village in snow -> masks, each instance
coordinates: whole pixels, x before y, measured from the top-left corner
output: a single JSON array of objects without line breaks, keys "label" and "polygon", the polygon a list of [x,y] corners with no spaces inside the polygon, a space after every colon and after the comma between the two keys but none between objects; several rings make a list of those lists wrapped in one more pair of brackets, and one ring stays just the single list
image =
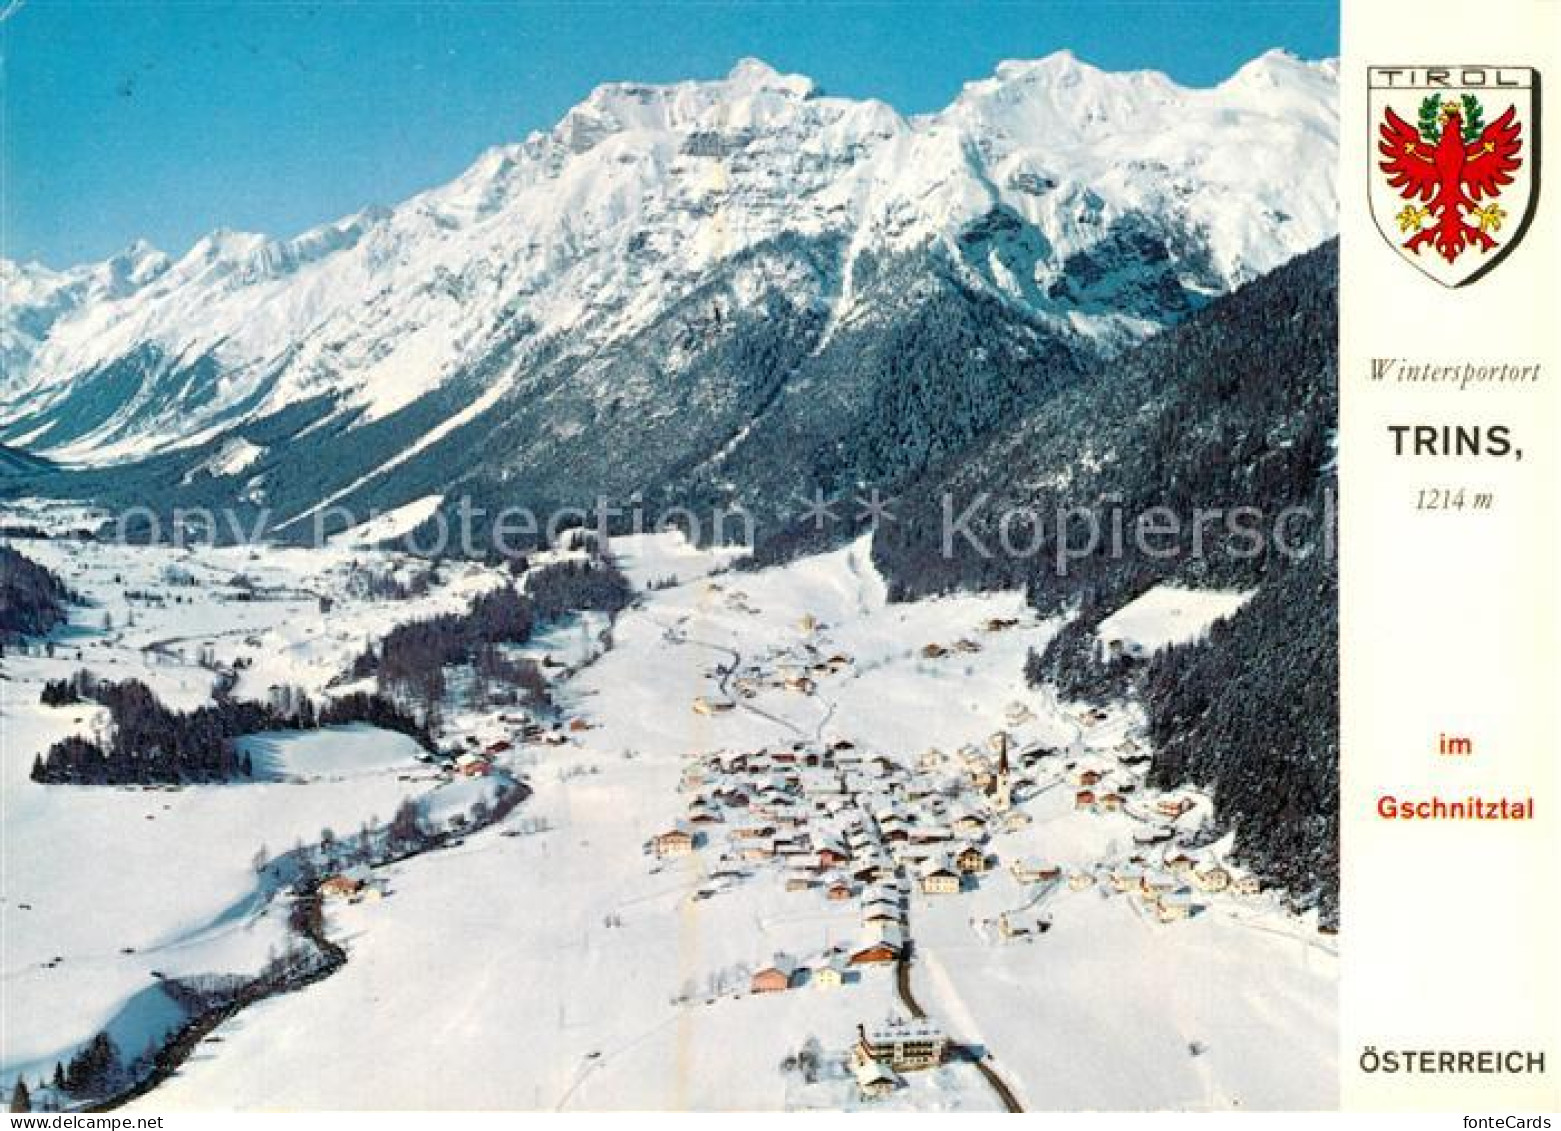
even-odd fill
[{"label": "village in snow", "polygon": [[[15,543],[80,594],[67,626],[7,648],[3,663],[4,1008],[0,1085],[26,1084],[36,1109],[81,1107],[57,1075],[96,1037],[111,1041],[130,1108],[603,1108],[992,1110],[1326,1108],[1335,1102],[1337,938],[1242,865],[1199,788],[1153,788],[1144,712],[1132,702],[1069,702],[1024,681],[1024,657],[1058,630],[1014,593],[890,603],[865,539],[831,552],[753,571],[731,550],[693,548],[674,532],[613,539],[605,552],[635,587],[626,609],[563,615],[503,652],[546,673],[545,706],[499,693],[456,664],[438,708],[436,749],[363,721],[242,738],[251,781],[182,785],[41,784],[29,770],[52,743],[105,730],[105,710],[92,702],[42,703],[44,686],[87,668],[99,678],[143,680],[169,706],[189,711],[217,695],[271,701],[293,689],[326,702],[354,691],[353,660],[400,623],[448,612],[527,576],[471,561],[420,561],[351,531],[322,548],[125,546],[61,535],[83,516],[42,505],[6,516],[56,533]],[[1104,657],[1195,639],[1245,595],[1158,587],[1104,622],[1098,645]],[[531,565],[590,552],[566,542]]]}]

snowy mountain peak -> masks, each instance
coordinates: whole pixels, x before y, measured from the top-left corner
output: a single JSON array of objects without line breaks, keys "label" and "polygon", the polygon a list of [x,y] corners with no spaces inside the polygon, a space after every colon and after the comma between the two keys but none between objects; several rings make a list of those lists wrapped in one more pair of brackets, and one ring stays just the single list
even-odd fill
[{"label": "snowy mountain peak", "polygon": [[[886,260],[914,260],[1093,350],[1113,351],[1183,315],[1189,304],[1253,278],[1334,233],[1335,69],[1270,52],[1213,89],[1185,89],[1158,72],[1107,73],[1064,51],[1037,60],[1004,62],[939,112],[908,119],[883,102],[821,95],[811,79],[743,58],[721,79],[600,85],[549,129],[487,151],[460,177],[391,208],[371,208],[283,241],[225,229],[206,236],[175,261],[141,244],[102,264],[62,271],[2,264],[8,302],[0,313],[0,440],[68,460],[110,461],[199,445],[305,400],[325,401],[348,427],[385,419],[460,378],[481,372],[476,411],[487,412],[561,342],[606,357],[722,279],[739,308],[775,292],[834,326],[859,323]],[[739,267],[759,249],[806,245],[816,259]],[[668,380],[687,358],[668,358]],[[690,333],[689,356],[706,336]]]},{"label": "snowy mountain peak", "polygon": [[726,85],[733,94],[755,93],[761,91],[774,91],[798,98],[807,98],[816,93],[816,85],[811,78],[802,75],[782,73],[762,60],[752,57],[744,57],[735,64],[727,76]]},{"label": "snowy mountain peak", "polygon": [[171,261],[167,255],[144,239],[137,239],[108,261],[115,274],[132,283],[144,282],[167,267]]},{"label": "snowy mountain peak", "polygon": [[805,76],[783,74],[759,59],[745,58],[738,61],[724,79],[663,84],[612,82],[597,86],[585,100],[567,112],[553,132],[575,153],[584,153],[610,135],[622,133],[677,133],[699,128],[758,127],[794,117],[797,105],[816,94],[815,83]]},{"label": "snowy mountain peak", "polygon": [[1069,49],[1061,49],[1045,56],[1033,59],[1009,59],[998,62],[992,77],[1003,83],[1030,82],[1050,80],[1072,82],[1077,81],[1086,74],[1104,74],[1101,70],[1083,61]]},{"label": "snowy mountain peak", "polygon": [[1315,69],[1318,64],[1307,63],[1285,49],[1275,48],[1267,51],[1240,67],[1227,82],[1235,83],[1260,81],[1277,85],[1287,81],[1294,81]]}]

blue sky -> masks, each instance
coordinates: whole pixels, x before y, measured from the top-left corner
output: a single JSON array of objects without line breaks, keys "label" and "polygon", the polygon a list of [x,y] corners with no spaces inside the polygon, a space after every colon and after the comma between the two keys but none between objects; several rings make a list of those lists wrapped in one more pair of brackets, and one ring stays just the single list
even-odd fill
[{"label": "blue sky", "polygon": [[388,204],[459,174],[482,150],[551,124],[599,82],[617,79],[657,81],[720,76],[745,54],[812,77],[831,93],[878,97],[911,114],[943,107],[966,80],[986,76],[1000,59],[1037,57],[1063,47],[1106,69],[1154,67],[1187,84],[1211,85],[1261,51],[1278,45],[1309,59],[1337,54],[1338,2],[1025,2],[863,3],[852,0],[625,3],[592,2],[138,3],[1,0],[3,178],[0,182],[0,253],[59,266],[108,256],[139,236],[175,254],[216,226],[289,235],[373,203]]}]

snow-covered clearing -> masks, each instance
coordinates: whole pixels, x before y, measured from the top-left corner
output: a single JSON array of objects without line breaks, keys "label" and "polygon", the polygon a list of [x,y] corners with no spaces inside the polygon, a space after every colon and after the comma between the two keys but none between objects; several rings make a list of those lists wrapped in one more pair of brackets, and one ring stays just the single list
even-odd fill
[{"label": "snow-covered clearing", "polygon": [[724,547],[702,550],[692,545],[680,533],[660,532],[619,537],[612,540],[612,553],[617,564],[639,589],[668,582],[685,583],[724,569],[747,555],[747,549],[740,547]]},{"label": "snow-covered clearing", "polygon": [[1115,642],[1137,655],[1147,655],[1169,646],[1190,642],[1203,636],[1212,624],[1237,612],[1252,595],[1250,591],[1195,590],[1161,583],[1103,620],[1098,629],[1098,639],[1108,646]]},{"label": "snow-covered clearing", "polygon": [[332,541],[361,546],[373,546],[405,535],[433,516],[443,500],[442,494],[424,496],[341,532],[333,537]]}]

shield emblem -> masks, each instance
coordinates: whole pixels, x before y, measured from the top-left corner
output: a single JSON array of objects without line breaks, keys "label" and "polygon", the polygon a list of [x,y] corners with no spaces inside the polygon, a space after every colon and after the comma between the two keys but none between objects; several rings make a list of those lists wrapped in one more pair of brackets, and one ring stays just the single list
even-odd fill
[{"label": "shield emblem", "polygon": [[1466,286],[1490,272],[1520,243],[1532,220],[1539,191],[1539,74],[1533,68],[1483,65],[1368,67],[1371,155],[1369,203],[1377,227],[1394,251],[1426,275],[1447,287]]}]

